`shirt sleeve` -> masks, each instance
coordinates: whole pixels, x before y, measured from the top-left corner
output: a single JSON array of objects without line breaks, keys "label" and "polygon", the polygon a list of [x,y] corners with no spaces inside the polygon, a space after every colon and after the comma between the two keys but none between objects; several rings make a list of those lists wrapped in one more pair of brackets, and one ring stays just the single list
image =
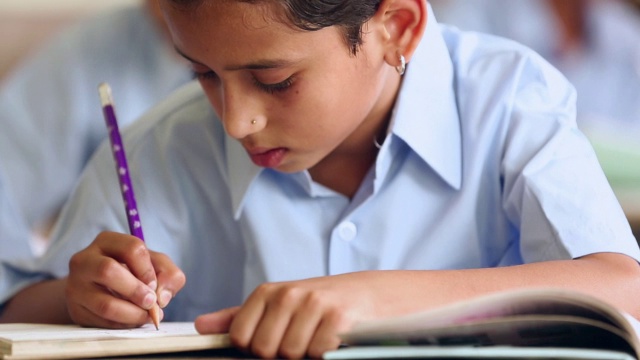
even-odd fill
[{"label": "shirt sleeve", "polygon": [[29,243],[30,233],[28,228],[21,217],[16,214],[9,192],[4,183],[2,171],[0,171],[0,257],[0,261],[6,260],[14,258],[31,257],[32,253]]},{"label": "shirt sleeve", "polygon": [[[63,208],[59,221],[54,229],[52,237],[53,241],[45,254],[38,258],[21,258],[16,256],[6,259],[0,259],[0,303],[4,303],[24,287],[46,279],[63,277],[67,275],[69,261],[72,255],[86,247],[92,242],[100,231],[108,229],[113,231],[126,232],[124,217],[124,209],[122,208],[122,217],[112,206],[116,199],[118,187],[115,172],[111,166],[111,175],[105,172],[101,173],[98,169],[107,167],[88,166],[70,200]],[[105,156],[107,152],[103,151],[102,161],[96,161],[105,165],[105,160],[112,160]],[[116,191],[108,190],[112,185]],[[26,240],[17,243],[27,244]]]},{"label": "shirt sleeve", "polygon": [[600,252],[611,252],[624,253],[640,261],[640,252],[625,216],[599,164],[596,156],[588,140],[577,128],[575,120],[576,91],[561,74],[539,57],[534,54],[525,58],[514,91],[508,129],[506,133],[502,169],[504,181],[504,206],[510,218],[520,228],[520,251],[525,262],[529,262],[579,257]]}]

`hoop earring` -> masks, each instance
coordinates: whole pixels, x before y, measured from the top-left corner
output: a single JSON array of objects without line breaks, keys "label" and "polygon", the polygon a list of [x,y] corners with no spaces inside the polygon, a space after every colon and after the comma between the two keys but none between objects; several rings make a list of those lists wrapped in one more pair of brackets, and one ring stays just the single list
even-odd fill
[{"label": "hoop earring", "polygon": [[399,55],[400,65],[395,67],[400,76],[401,76],[405,73],[406,67],[406,61],[404,55],[401,54]]}]

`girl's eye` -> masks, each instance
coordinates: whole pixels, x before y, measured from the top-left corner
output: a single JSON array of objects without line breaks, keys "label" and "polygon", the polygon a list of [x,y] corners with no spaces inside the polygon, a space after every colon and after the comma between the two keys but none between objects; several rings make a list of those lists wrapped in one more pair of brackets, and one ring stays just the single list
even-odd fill
[{"label": "girl's eye", "polygon": [[217,75],[216,73],[212,71],[202,72],[192,71],[192,76],[194,79],[201,80],[206,80],[217,79]]},{"label": "girl's eye", "polygon": [[272,94],[285,91],[293,85],[294,77],[292,76],[279,83],[271,84],[265,84],[261,82],[254,78],[254,82],[256,86],[267,93]]}]

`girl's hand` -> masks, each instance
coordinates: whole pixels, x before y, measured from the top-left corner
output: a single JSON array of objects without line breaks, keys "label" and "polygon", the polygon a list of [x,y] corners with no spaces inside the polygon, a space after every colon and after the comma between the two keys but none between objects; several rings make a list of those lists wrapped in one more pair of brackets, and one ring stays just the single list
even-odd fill
[{"label": "girl's hand", "polygon": [[185,274],[164,254],[149,251],[143,241],[130,235],[111,232],[100,233],[92,244],[72,257],[69,266],[69,274],[66,287],[67,309],[72,320],[78,325],[109,328],[130,328],[140,326],[151,321],[147,311],[157,303],[162,308],[166,307],[170,300],[185,284]]},{"label": "girl's hand", "polygon": [[317,278],[299,281],[263,284],[256,289],[241,307],[230,308],[196,318],[196,329],[201,333],[221,333],[228,332],[234,345],[263,358],[301,358],[305,356],[320,358],[325,351],[336,349],[340,344],[339,333],[349,330],[356,322],[373,317],[376,308],[374,302],[374,291],[364,279],[371,275],[363,272],[343,275]]}]

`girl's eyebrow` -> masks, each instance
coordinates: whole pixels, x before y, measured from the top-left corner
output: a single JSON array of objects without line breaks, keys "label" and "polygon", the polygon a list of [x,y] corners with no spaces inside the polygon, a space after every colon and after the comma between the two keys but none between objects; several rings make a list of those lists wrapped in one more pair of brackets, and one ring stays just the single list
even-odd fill
[{"label": "girl's eyebrow", "polygon": [[[225,67],[224,70],[230,71],[245,70],[260,70],[280,68],[286,67],[291,65],[295,63],[295,61],[286,60],[282,59],[276,59],[274,60],[259,60],[251,63],[238,65],[233,65]],[[174,47],[177,53],[192,63],[200,65],[205,66],[204,64],[191,58],[178,48]]]},{"label": "girl's eyebrow", "polygon": [[293,61],[281,60],[280,58],[275,60],[261,60],[246,64],[238,65],[234,65],[225,67],[225,70],[229,71],[242,70],[246,69],[251,70],[260,70],[280,68],[286,67],[294,63]]},{"label": "girl's eyebrow", "polygon": [[185,58],[187,60],[193,63],[204,66],[204,64],[200,63],[201,62],[195,60],[188,56],[176,46],[174,46],[175,51],[181,56]]}]

